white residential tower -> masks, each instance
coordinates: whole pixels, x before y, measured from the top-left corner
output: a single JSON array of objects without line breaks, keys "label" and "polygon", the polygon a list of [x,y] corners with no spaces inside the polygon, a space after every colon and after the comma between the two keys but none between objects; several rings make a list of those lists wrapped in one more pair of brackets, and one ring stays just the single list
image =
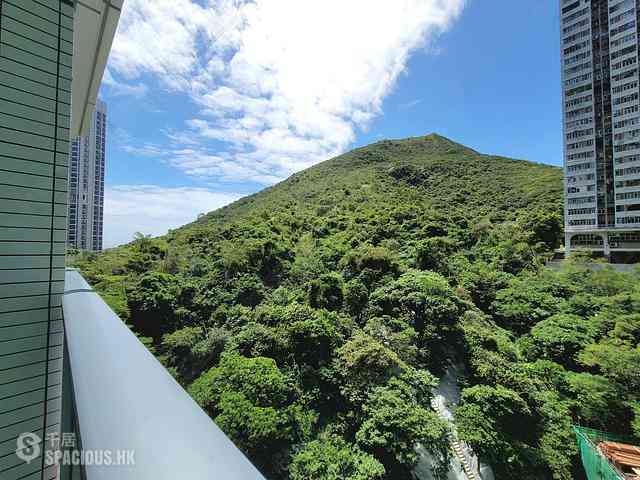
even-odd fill
[{"label": "white residential tower", "polygon": [[102,251],[103,228],[104,190],[106,133],[107,127],[107,110],[105,102],[98,100],[95,111],[92,116],[89,135],[74,138],[71,143],[69,160],[68,234],[67,239],[68,247],[84,251]]},{"label": "white residential tower", "polygon": [[608,257],[615,252],[629,252],[640,251],[640,97],[638,54],[638,26],[640,10],[640,0],[560,0],[564,134],[565,202],[565,244],[568,251],[576,247],[602,251]]}]

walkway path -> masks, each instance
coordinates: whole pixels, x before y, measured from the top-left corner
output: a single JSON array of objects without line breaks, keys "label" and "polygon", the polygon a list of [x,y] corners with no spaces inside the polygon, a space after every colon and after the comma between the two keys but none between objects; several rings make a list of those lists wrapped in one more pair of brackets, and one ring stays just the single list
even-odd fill
[{"label": "walkway path", "polygon": [[[438,386],[433,389],[433,397],[431,403],[434,410],[440,417],[448,422],[451,430],[449,438],[451,448],[454,454],[451,464],[451,469],[448,475],[448,480],[495,480],[491,468],[486,465],[480,464],[478,458],[469,446],[458,439],[455,427],[453,413],[460,400],[461,393],[458,384],[458,378],[461,372],[461,367],[452,362],[447,368],[445,374],[440,380]],[[422,480],[430,480],[430,474],[425,474],[429,469],[425,467],[429,460],[425,458],[419,465],[415,473]]]}]

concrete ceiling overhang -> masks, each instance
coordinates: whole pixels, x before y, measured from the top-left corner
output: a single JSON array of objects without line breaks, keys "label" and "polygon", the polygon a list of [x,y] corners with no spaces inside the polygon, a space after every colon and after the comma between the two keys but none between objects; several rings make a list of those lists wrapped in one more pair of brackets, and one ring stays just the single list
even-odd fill
[{"label": "concrete ceiling overhang", "polygon": [[71,137],[88,133],[92,114],[95,107],[100,86],[119,19],[124,0],[76,0],[75,5],[72,98]]}]

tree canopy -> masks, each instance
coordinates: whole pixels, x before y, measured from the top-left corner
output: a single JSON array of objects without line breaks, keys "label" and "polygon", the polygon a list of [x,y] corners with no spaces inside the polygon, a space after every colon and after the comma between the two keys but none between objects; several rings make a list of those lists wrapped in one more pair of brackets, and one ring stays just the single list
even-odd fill
[{"label": "tree canopy", "polygon": [[[559,168],[481,154],[436,135],[403,140],[383,141],[353,151],[296,174],[285,181],[201,217],[195,222],[155,239],[141,234],[129,244],[95,255],[77,256],[76,263],[87,279],[195,399],[268,478],[281,480],[393,480],[410,478],[415,465],[428,453],[437,479],[443,477],[450,453],[447,434],[452,429],[493,467],[499,480],[581,479],[582,471],[571,427],[572,422],[629,436],[640,435],[640,272],[620,273],[611,269],[591,270],[573,260],[554,270],[544,266],[562,240],[562,174]],[[451,361],[460,364],[462,396],[452,425],[442,420],[430,405],[432,390]]]}]

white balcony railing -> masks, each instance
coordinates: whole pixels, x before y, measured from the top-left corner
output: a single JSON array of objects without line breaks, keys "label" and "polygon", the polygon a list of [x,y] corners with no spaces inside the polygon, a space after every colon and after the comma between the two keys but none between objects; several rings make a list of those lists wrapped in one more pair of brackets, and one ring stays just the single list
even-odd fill
[{"label": "white balcony railing", "polygon": [[80,436],[82,451],[134,451],[134,465],[86,465],[83,478],[90,480],[173,480],[177,479],[202,480],[220,479],[229,480],[264,480],[261,474],[224,434],[89,285],[75,269],[66,272],[66,287],[63,301],[64,321],[75,411],[76,428]]}]

